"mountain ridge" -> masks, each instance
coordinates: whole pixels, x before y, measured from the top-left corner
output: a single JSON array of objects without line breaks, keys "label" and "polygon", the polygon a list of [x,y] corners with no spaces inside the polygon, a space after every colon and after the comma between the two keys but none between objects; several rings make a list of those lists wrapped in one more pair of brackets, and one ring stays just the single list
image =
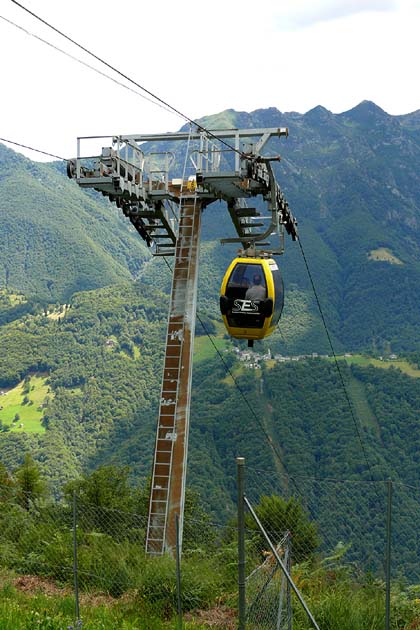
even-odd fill
[{"label": "mountain ridge", "polygon": [[5,245],[0,252],[0,286],[14,288],[45,301],[68,300],[75,291],[97,287],[133,277],[148,257],[146,248],[112,206],[101,199],[84,194],[77,186],[48,164],[33,162],[0,144],[0,234]]},{"label": "mountain ridge", "polygon": [[[282,160],[273,167],[279,182],[299,223],[300,236],[332,337],[339,348],[352,350],[391,345],[394,351],[420,348],[419,300],[414,289],[420,281],[420,249],[418,242],[420,227],[420,138],[415,126],[417,113],[392,117],[371,101],[364,101],[346,112],[335,115],[320,105],[303,114],[282,113],[275,107],[239,113],[232,109],[201,119],[200,124],[236,127],[290,127],[288,139],[271,139],[266,150],[268,154],[280,153]],[[56,163],[41,165],[17,156],[11,149],[2,149],[0,172],[0,234],[9,245],[0,253],[0,286],[14,287],[41,296],[44,301],[68,300],[73,292],[105,285],[135,276],[169,290],[167,274],[158,260],[144,265],[149,256],[141,240],[117,209],[95,194],[88,194],[62,176],[63,166]],[[317,351],[328,350],[325,335],[316,323],[319,316],[303,261],[296,245],[288,241],[281,262],[286,284],[286,301],[282,326],[293,338],[298,350]],[[235,252],[235,247],[220,248],[219,238],[234,233],[226,212],[215,203],[204,211],[202,264],[207,276],[201,280],[199,301],[212,314],[224,269]],[[308,312],[310,323],[293,337],[296,314]],[[268,340],[275,350],[282,345],[278,333]],[[395,268],[388,263],[393,258],[404,263]],[[388,257],[371,254],[381,250],[388,251]],[[6,269],[5,263],[15,268],[12,273]]]}]

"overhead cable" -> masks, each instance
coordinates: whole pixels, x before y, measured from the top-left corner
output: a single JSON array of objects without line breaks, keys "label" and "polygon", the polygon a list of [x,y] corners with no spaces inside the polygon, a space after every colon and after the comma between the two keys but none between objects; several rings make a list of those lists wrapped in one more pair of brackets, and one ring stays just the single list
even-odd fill
[{"label": "overhead cable", "polygon": [[[278,461],[283,465],[280,452],[278,450],[276,445],[261,421],[238,382],[229,366],[227,364],[224,358],[207,329],[204,323],[198,313],[196,313],[196,318],[200,323],[204,331],[225,368],[226,372],[231,378],[241,397],[257,424],[259,426]],[[165,257],[164,259],[165,263],[172,274],[172,269]]]},{"label": "overhead cable", "polygon": [[125,84],[106,73],[64,50],[45,39],[31,32],[7,18],[0,15],[0,19],[10,24],[23,32],[29,36],[33,37],[43,43],[71,59],[113,82],[139,96],[145,100],[159,107],[172,114],[174,113],[171,109],[149,98],[140,92]]},{"label": "overhead cable", "polygon": [[321,305],[310,268],[303,248],[301,237],[300,234],[297,239],[307,272],[321,318],[322,322],[328,341],[334,360],[337,371],[345,396],[356,431],[364,456],[369,472],[373,482],[373,476],[371,467],[363,441],[358,423],[352,406],[351,401],[335,351],[323,311]]},{"label": "overhead cable", "polygon": [[57,155],[26,145],[17,142],[12,140],[0,137],[0,141],[12,144],[38,153],[64,161],[68,160],[67,159]]},{"label": "overhead cable", "polygon": [[184,113],[170,104],[124,73],[108,62],[97,55],[53,25],[26,7],[16,0],[11,0],[11,2],[26,12],[46,26],[55,32],[116,73],[134,85],[154,99],[157,103],[163,105],[171,110],[187,122],[191,123],[198,129],[227,147],[232,151],[242,155],[242,152],[231,145],[215,134],[211,131],[204,127]]},{"label": "overhead cable", "polygon": [[[332,342],[315,286],[313,279],[303,248],[300,236],[298,240],[301,251],[319,310],[340,379],[347,401],[349,408],[369,470],[371,474],[371,480],[374,482],[370,465],[353,410],[350,399],[338,361]],[[273,451],[279,462],[282,463],[281,455],[278,450],[274,442],[256,413],[238,382],[215,343],[198,313],[197,312],[196,316],[206,334],[224,366],[227,374],[230,376],[235,386],[238,390],[244,402],[260,428]],[[68,161],[61,156],[1,137],[0,141],[15,145],[62,161]],[[172,273],[172,269],[165,257],[164,259],[167,266]]]}]

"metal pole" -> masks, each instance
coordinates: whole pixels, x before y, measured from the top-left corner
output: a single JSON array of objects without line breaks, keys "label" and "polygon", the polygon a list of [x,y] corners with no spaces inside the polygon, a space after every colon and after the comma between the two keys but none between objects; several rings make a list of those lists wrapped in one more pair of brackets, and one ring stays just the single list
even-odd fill
[{"label": "metal pole", "polygon": [[176,538],[176,570],[177,592],[177,599],[178,621],[178,626],[179,630],[182,630],[183,623],[182,614],[181,586],[181,579],[180,556],[180,533],[179,516],[177,513],[175,516]]},{"label": "metal pole", "polygon": [[391,545],[392,523],[392,493],[393,489],[392,480],[388,478],[387,485],[387,505],[386,528],[386,557],[385,561],[386,583],[386,598],[385,603],[386,607],[385,612],[385,630],[390,630],[390,605],[391,583]]},{"label": "metal pole", "polygon": [[146,540],[146,552],[155,555],[169,551],[173,556],[175,552],[175,514],[179,515],[179,543],[182,550],[183,525],[189,432],[195,322],[196,317],[201,215],[203,202],[194,195],[182,195],[175,261],[173,272],[170,308],[168,322],[159,414],[156,434],[154,458]]},{"label": "metal pole", "polygon": [[[292,606],[290,586],[288,582],[287,587],[286,595],[287,599],[287,606],[288,630],[292,630],[293,625]],[[291,533],[289,533],[287,544],[288,554],[286,566],[288,573],[291,574],[292,566],[292,544]]]},{"label": "metal pole", "polygon": [[[283,609],[283,603],[285,587],[285,576],[286,575],[282,574],[281,585],[279,599],[278,611],[277,622],[276,630],[281,630],[282,623]],[[287,547],[286,549],[284,559],[287,568],[288,560],[288,555],[289,551]]]},{"label": "metal pole", "polygon": [[80,613],[79,600],[78,577],[78,569],[77,546],[77,497],[75,489],[73,492],[73,565],[74,587],[75,605],[76,627],[80,627]]},{"label": "metal pole", "polygon": [[320,630],[300,592],[294,583],[291,576],[288,572],[277,551],[263,527],[247,498],[244,495],[244,502],[259,528],[271,550],[273,555],[287,579],[288,583],[294,592],[306,613],[312,625],[316,630]]},{"label": "metal pole", "polygon": [[237,500],[238,526],[238,614],[238,630],[245,630],[246,626],[246,601],[245,548],[245,521],[244,498],[244,475],[245,459],[242,457],[236,457],[237,469],[237,491],[238,495]]}]

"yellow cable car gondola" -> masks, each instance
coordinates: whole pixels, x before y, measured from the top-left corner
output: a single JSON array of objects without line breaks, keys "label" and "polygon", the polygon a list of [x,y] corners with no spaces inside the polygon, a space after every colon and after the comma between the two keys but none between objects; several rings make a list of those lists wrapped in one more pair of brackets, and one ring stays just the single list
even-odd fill
[{"label": "yellow cable car gondola", "polygon": [[263,339],[273,332],[280,318],[283,309],[284,299],[284,293],[282,276],[275,260],[271,258],[237,257],[232,262],[226,272],[221,286],[220,307],[224,323],[230,336],[240,339],[248,339],[248,346],[253,347],[253,341]]}]

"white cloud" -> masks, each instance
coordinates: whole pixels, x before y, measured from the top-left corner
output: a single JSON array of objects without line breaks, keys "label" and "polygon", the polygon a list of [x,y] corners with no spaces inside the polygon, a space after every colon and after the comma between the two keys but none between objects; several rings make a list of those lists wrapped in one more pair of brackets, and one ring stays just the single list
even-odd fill
[{"label": "white cloud", "polygon": [[[420,0],[334,0],[265,0],[263,10],[257,12],[254,0],[213,0],[211,5],[199,4],[193,0],[161,1],[159,5],[129,0],[103,0],[100,4],[77,0],[65,4],[51,0],[22,0],[31,9],[192,118],[219,112],[228,108],[244,111],[267,107],[304,112],[319,104],[335,112],[345,111],[365,99],[372,100],[389,113],[402,114],[420,108],[420,84],[416,81],[420,45],[417,31],[420,20]],[[149,133],[176,130],[183,124],[183,120],[156,107],[65,57],[0,20],[0,53],[2,60],[2,87],[0,135],[68,157],[74,154],[78,135],[130,133]],[[10,3],[2,3],[1,14],[107,72],[103,67]],[[298,15],[310,22],[306,27],[287,31],[276,28],[276,20],[297,20]]]},{"label": "white cloud", "polygon": [[325,22],[354,15],[359,13],[374,12],[386,12],[398,9],[398,0],[319,0],[312,2],[309,0],[297,0],[289,4],[287,10],[276,16],[276,26],[281,30],[297,29],[307,27],[321,22]]}]

